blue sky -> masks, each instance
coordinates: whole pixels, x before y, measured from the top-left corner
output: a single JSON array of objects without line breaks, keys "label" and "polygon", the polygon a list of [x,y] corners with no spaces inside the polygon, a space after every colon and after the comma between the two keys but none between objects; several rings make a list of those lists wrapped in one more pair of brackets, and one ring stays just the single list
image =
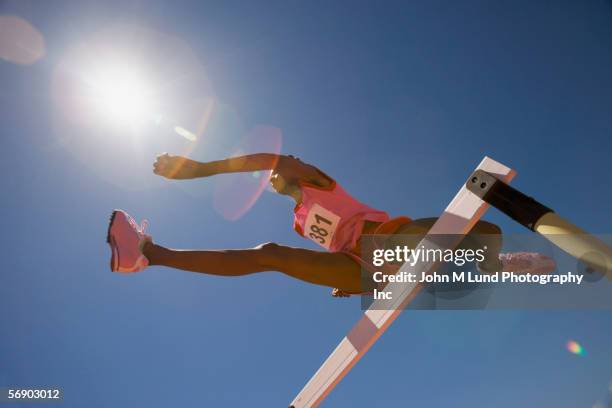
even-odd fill
[{"label": "blue sky", "polygon": [[[200,61],[201,69],[183,85],[175,85],[167,106],[179,118],[186,108],[180,101],[213,96],[220,104],[213,124],[191,156],[206,161],[232,151],[246,130],[262,124],[282,129],[282,149],[322,168],[362,201],[396,215],[437,216],[484,154],[518,169],[514,184],[593,233],[610,233],[610,152],[612,148],[612,3],[602,1],[580,2],[334,2],[44,1],[0,1],[0,15],[20,15],[44,35],[47,53],[37,63],[23,67],[0,59],[0,114],[3,227],[0,233],[4,257],[0,290],[0,386],[60,386],[66,391],[63,406],[116,407],[286,406],[361,314],[358,299],[334,300],[325,288],[313,287],[272,272],[233,280],[156,268],[132,277],[108,272],[109,249],[104,241],[110,210],[122,207],[139,218],[149,218],[154,240],[172,247],[199,248],[249,247],[267,241],[314,247],[291,231],[291,202],[265,192],[246,215],[232,223],[213,210],[214,181],[164,182],[148,172],[156,152],[182,153],[188,144],[159,127],[133,140],[118,128],[81,129],[64,123],[53,88],[54,75],[73,47],[112,25],[136,25],[176,39]],[[397,321],[328,398],[327,406],[517,407],[522,406],[588,407],[605,398],[612,375],[612,316],[609,311],[408,311]],[[493,209],[485,216],[509,233],[523,230]],[[564,350],[568,339],[578,340],[588,352],[582,357]],[[162,48],[150,69],[171,63]]]}]

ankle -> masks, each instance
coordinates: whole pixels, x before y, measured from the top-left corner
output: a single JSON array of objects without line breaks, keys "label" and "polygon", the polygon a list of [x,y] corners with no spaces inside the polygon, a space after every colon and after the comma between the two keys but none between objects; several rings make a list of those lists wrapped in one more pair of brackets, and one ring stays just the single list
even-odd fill
[{"label": "ankle", "polygon": [[148,260],[150,265],[154,264],[155,253],[157,252],[156,249],[157,245],[156,245],[150,240],[145,240],[143,244],[141,249],[142,253]]}]

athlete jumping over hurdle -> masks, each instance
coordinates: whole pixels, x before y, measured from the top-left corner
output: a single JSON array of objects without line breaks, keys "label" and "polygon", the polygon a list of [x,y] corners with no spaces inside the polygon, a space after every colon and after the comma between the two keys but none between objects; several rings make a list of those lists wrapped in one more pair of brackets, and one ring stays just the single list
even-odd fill
[{"label": "athlete jumping over hurdle", "polygon": [[[325,251],[291,247],[273,243],[264,243],[253,248],[221,250],[185,250],[169,249],[157,244],[145,233],[146,221],[139,226],[132,217],[122,210],[113,211],[108,230],[107,239],[112,251],[110,267],[113,272],[139,272],[150,266],[158,265],[188,271],[224,276],[238,276],[267,271],[277,271],[306,282],[333,288],[332,296],[345,296],[364,293],[361,269],[372,270],[371,260],[361,254],[363,235],[378,234],[394,237],[424,235],[435,222],[436,218],[411,219],[403,216],[392,218],[385,212],[370,207],[353,198],[332,178],[317,168],[290,155],[260,153],[203,163],[179,156],[164,154],[157,157],[153,167],[153,173],[169,179],[179,180],[213,176],[217,174],[271,170],[270,184],[276,192],[290,197],[295,201],[294,216],[294,228],[297,233],[323,247]],[[554,261],[544,255],[533,253],[499,254],[502,244],[500,227],[485,221],[479,221],[464,239],[461,246],[475,249],[486,245],[488,256],[476,266],[482,272],[492,273],[503,270],[524,273],[548,273],[555,269]]]}]

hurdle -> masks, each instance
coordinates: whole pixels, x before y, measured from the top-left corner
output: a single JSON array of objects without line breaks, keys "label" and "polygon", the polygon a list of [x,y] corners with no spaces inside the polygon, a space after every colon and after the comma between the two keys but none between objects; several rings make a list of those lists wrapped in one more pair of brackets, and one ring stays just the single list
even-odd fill
[{"label": "hurdle", "polygon": [[[524,226],[541,235],[571,255],[585,262],[589,268],[598,270],[611,279],[612,257],[612,247],[559,216],[551,209],[508,185],[516,174],[514,170],[486,156],[418,245],[428,249],[454,249],[488,209],[490,204]],[[317,407],[395,320],[401,312],[416,296],[423,287],[419,283],[389,283],[384,289],[394,294],[393,300],[375,300],[290,404],[289,408],[304,408]],[[408,261],[398,271],[429,273],[437,267],[438,262],[416,262],[412,267]],[[454,239],[436,240],[436,236],[441,234]]]}]

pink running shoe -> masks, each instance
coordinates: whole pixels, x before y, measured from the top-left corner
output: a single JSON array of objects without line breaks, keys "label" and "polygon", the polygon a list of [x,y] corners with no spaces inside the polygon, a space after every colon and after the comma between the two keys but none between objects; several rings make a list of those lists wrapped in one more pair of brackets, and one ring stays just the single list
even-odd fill
[{"label": "pink running shoe", "polygon": [[510,253],[500,254],[499,258],[502,263],[502,270],[504,271],[525,274],[547,274],[553,272],[556,267],[554,260],[544,255],[538,253],[520,252],[515,253]]},{"label": "pink running shoe", "polygon": [[145,230],[148,224],[146,220],[142,222],[140,226],[137,225],[134,219],[125,212],[121,210],[114,210],[111,216],[107,236],[107,241],[111,248],[112,253],[110,264],[111,271],[116,272],[138,272],[144,270],[149,264],[148,259],[143,255],[142,250],[144,243],[151,240],[151,236],[145,235]]}]

